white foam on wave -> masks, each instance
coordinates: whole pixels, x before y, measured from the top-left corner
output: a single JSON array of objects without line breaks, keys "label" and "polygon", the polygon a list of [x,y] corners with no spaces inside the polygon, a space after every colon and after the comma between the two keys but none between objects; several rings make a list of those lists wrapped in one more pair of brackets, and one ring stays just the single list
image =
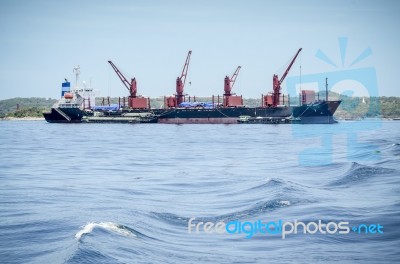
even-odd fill
[{"label": "white foam on wave", "polygon": [[137,236],[123,226],[112,222],[103,222],[97,223],[91,222],[93,223],[89,223],[80,230],[75,236],[75,238],[79,240],[83,236],[92,232],[94,228],[100,228],[125,236]]},{"label": "white foam on wave", "polygon": [[287,201],[283,200],[278,202],[280,203],[280,204],[284,206],[288,206],[291,205],[290,201]]}]

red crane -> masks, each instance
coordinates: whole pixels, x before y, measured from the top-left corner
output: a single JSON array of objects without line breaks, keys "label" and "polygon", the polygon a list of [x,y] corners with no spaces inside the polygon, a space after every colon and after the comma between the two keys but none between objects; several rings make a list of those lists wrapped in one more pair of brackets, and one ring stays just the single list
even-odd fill
[{"label": "red crane", "polygon": [[178,105],[183,102],[183,100],[184,94],[183,94],[188,70],[190,59],[190,57],[192,52],[191,49],[188,53],[183,69],[180,77],[177,77],[176,84],[176,89],[177,105]]},{"label": "red crane", "polygon": [[272,106],[276,106],[279,104],[279,100],[281,87],[282,82],[283,82],[291,68],[295,61],[299,53],[301,52],[302,48],[300,48],[297,52],[293,59],[280,79],[279,79],[278,75],[273,74],[273,89],[272,102]]},{"label": "red crane", "polygon": [[237,77],[241,68],[241,66],[238,66],[236,70],[230,79],[229,76],[226,76],[224,80],[224,96],[231,96],[231,91],[235,83]]},{"label": "red crane", "polygon": [[134,78],[131,79],[131,82],[128,82],[128,81],[125,77],[113,63],[112,61],[108,61],[108,62],[112,67],[122,82],[129,91],[130,93],[130,97],[135,98],[137,97],[137,88],[136,79]]}]

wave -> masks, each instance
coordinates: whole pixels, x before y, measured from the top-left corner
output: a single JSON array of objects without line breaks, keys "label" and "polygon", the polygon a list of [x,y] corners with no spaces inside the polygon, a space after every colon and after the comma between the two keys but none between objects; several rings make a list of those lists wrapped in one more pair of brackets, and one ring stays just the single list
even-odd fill
[{"label": "wave", "polygon": [[153,219],[157,219],[170,225],[180,226],[185,225],[189,221],[190,217],[185,217],[176,215],[176,214],[165,212],[150,212],[150,217]]},{"label": "wave", "polygon": [[291,206],[300,202],[296,200],[282,199],[272,199],[274,200],[262,201],[258,202],[249,208],[237,211],[216,216],[212,217],[200,217],[195,219],[198,221],[202,221],[206,222],[211,221],[211,222],[226,221],[242,220],[244,219],[253,218],[262,214],[276,210],[280,208],[287,207]]},{"label": "wave", "polygon": [[390,173],[392,173],[396,170],[375,166],[368,166],[360,164],[356,162],[352,162],[351,166],[340,179],[330,182],[327,186],[346,186],[361,183],[371,178],[378,176],[383,176]]},{"label": "wave", "polygon": [[93,223],[89,223],[85,226],[78,232],[76,233],[75,238],[79,240],[84,236],[91,233],[95,228],[99,228],[105,230],[119,234],[124,236],[131,237],[131,236],[136,237],[135,231],[132,229],[126,226],[119,224],[111,222],[103,222],[97,223],[91,222]]},{"label": "wave", "polygon": [[273,188],[282,187],[286,184],[285,183],[282,179],[278,178],[269,178],[265,180],[267,181],[259,185],[255,186],[251,188],[250,187],[250,191],[256,190],[259,189],[268,188],[272,187]]},{"label": "wave", "polygon": [[376,152],[388,152],[396,156],[399,155],[400,155],[400,143],[395,142],[391,141],[393,142],[388,142],[388,143],[381,146],[379,151]]},{"label": "wave", "polygon": [[171,225],[180,226],[185,226],[191,217],[196,217],[195,221],[210,222],[226,221],[241,220],[256,217],[272,211],[278,210],[281,208],[304,204],[314,203],[315,201],[311,194],[309,189],[314,189],[314,188],[291,181],[287,181],[280,178],[269,178],[264,182],[258,183],[258,185],[250,186],[242,191],[242,195],[248,194],[249,195],[254,196],[255,201],[248,203],[244,207],[238,208],[234,211],[231,210],[233,205],[228,208],[223,208],[226,210],[230,210],[232,212],[217,213],[217,215],[207,216],[193,215],[189,217],[167,212],[151,212],[150,217]]},{"label": "wave", "polygon": [[[257,203],[246,209],[240,210],[233,212],[219,215],[215,216],[191,216],[196,218],[194,222],[208,222],[229,221],[240,220],[244,219],[253,218],[278,209],[291,206],[298,204],[310,203],[310,200],[289,199],[283,198],[281,199],[276,199],[265,201],[261,201]],[[168,224],[170,224],[182,226],[186,226],[188,221],[192,217],[185,217],[170,213],[166,213],[152,212],[152,216]]]},{"label": "wave", "polygon": [[287,207],[298,203],[298,201],[294,201],[294,200],[291,201],[287,199],[273,199],[275,200],[262,201],[257,203],[248,209],[245,209],[240,211],[227,214],[219,216],[217,220],[235,220],[255,217],[255,216],[278,209],[283,207]]},{"label": "wave", "polygon": [[400,143],[393,143],[392,145],[391,143],[390,149],[391,153],[395,156],[399,156],[400,154]]},{"label": "wave", "polygon": [[261,184],[250,188],[249,191],[253,191],[261,189],[269,188],[272,190],[277,191],[282,190],[280,191],[290,192],[294,192],[305,191],[305,189],[310,189],[311,187],[297,183],[292,181],[288,181],[278,178],[270,178],[272,179],[267,179],[266,182],[265,182]]},{"label": "wave", "polygon": [[86,249],[79,249],[72,255],[68,258],[66,260],[64,263],[68,264],[71,263],[85,263],[89,264],[94,263],[92,264],[105,263],[111,264],[116,263],[120,263],[118,260],[111,256],[101,252],[97,250],[85,248]]},{"label": "wave", "polygon": [[243,220],[250,219],[265,215],[265,213],[270,212],[284,208],[301,204],[305,204],[312,203],[312,201],[304,199],[287,199],[284,198],[280,199],[276,199],[265,201],[261,201],[255,204],[249,208],[217,216],[211,217],[200,217],[196,218],[194,222],[209,222],[207,221],[213,222],[217,222],[222,221],[227,222],[239,220]]}]

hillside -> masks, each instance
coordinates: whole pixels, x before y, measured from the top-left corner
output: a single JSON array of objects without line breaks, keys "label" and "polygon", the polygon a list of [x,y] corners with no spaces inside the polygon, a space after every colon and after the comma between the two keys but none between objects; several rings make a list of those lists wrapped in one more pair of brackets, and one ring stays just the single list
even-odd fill
[{"label": "hillside", "polygon": [[42,98],[32,97],[30,98],[13,98],[4,100],[0,100],[0,118],[9,117],[15,117],[19,118],[24,117],[42,117],[42,112],[50,109],[53,104],[58,100],[48,98],[50,99]]}]

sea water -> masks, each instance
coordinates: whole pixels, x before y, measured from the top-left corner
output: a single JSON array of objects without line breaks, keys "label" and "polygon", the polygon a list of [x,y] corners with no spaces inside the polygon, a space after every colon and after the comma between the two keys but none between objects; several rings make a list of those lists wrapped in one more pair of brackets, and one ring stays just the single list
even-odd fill
[{"label": "sea water", "polygon": [[[118,124],[50,124],[43,121],[0,121],[0,263],[320,263],[395,263],[400,261],[400,122],[392,121],[368,120],[325,125],[212,125]],[[316,229],[316,224],[330,224],[329,233]],[[257,223],[269,223],[268,230],[255,230]],[[205,229],[205,222],[209,227],[222,222],[222,230]],[[348,227],[347,232],[341,233],[334,228],[340,223]],[[296,222],[299,228],[298,232],[289,232]],[[282,224],[286,232],[283,238]]]}]

